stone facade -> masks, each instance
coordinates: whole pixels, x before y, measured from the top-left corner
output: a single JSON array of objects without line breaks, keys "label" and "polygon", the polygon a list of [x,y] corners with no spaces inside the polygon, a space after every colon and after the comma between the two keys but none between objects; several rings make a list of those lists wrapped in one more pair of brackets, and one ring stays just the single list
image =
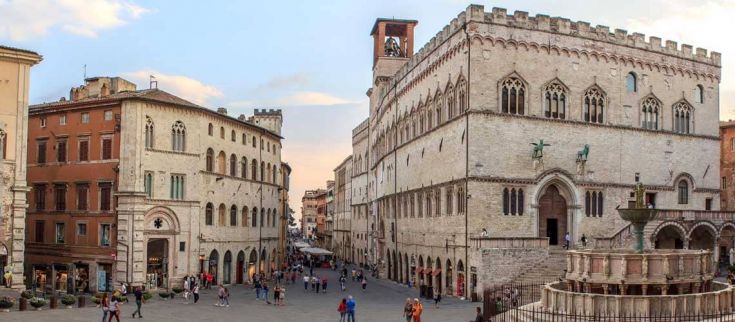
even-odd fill
[{"label": "stone facade", "polygon": [[[25,227],[26,210],[28,206],[26,195],[29,190],[26,179],[26,166],[27,150],[24,143],[28,140],[28,108],[30,77],[30,68],[41,61],[42,57],[35,52],[14,48],[0,46],[0,197],[0,271],[3,275],[8,271],[12,272],[12,287],[16,289],[24,289],[23,278],[24,273]],[[0,277],[2,285],[6,284],[4,277]]]},{"label": "stone facade", "polygon": [[[626,205],[636,181],[647,185],[647,203],[654,207],[687,210],[720,208],[712,201],[719,199],[719,137],[715,130],[719,114],[720,54],[670,42],[662,46],[661,39],[615,29],[540,15],[532,18],[520,10],[509,16],[503,8],[485,12],[483,6],[471,5],[414,55],[392,56],[376,50],[373,85],[367,92],[370,99],[370,118],[353,131],[353,164],[363,158],[366,165],[353,176],[353,190],[366,182],[366,209],[367,248],[376,255],[369,262],[378,265],[381,275],[397,281],[445,285],[443,293],[460,296],[478,293],[478,283],[465,286],[465,276],[474,281],[482,256],[465,245],[485,227],[491,237],[549,237],[550,245],[561,245],[568,231],[572,243],[585,237],[609,237],[625,227],[613,208]],[[390,36],[402,37],[415,26],[415,21],[378,19],[372,33],[378,45]],[[428,276],[416,271],[416,267],[456,271],[452,280],[441,274]],[[531,143],[545,145],[544,150],[534,152]],[[359,194],[353,197],[353,204],[359,204]],[[358,218],[352,227],[362,226]]]},{"label": "stone facade", "polygon": [[721,209],[731,211],[735,210],[735,121],[730,120],[726,122],[720,122],[720,148],[721,152],[720,167],[721,176],[720,181],[721,192],[720,197],[720,205]]},{"label": "stone facade", "polygon": [[335,198],[334,207],[334,217],[333,234],[332,251],[340,258],[350,258],[352,240],[351,233],[351,198],[352,192],[351,188],[352,176],[352,170],[353,161],[351,156],[348,156],[334,171]]},{"label": "stone facade", "polygon": [[[302,198],[302,202],[301,215],[302,213],[301,223],[302,235],[306,238],[315,240],[317,238],[319,215],[318,210],[320,205],[322,205],[326,208],[326,190],[322,189],[318,189],[314,190],[307,190]],[[320,217],[323,222],[325,217]]]}]

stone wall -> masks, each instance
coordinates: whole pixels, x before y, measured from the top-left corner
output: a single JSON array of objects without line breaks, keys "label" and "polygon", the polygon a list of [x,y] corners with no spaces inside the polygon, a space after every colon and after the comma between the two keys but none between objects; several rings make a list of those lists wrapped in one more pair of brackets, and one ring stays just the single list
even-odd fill
[{"label": "stone wall", "polygon": [[479,283],[478,289],[482,290],[490,288],[494,286],[507,284],[513,281],[513,279],[544,260],[549,256],[548,249],[499,248],[481,249],[481,266],[478,267]]}]

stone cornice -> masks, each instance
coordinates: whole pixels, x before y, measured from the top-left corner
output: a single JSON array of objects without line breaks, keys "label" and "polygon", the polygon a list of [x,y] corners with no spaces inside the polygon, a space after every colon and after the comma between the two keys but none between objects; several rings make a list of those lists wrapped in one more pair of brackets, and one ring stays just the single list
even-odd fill
[{"label": "stone cornice", "polygon": [[151,152],[162,153],[167,154],[178,155],[194,157],[200,157],[201,155],[197,153],[188,152],[182,151],[164,150],[160,149],[146,147],[145,150]]}]

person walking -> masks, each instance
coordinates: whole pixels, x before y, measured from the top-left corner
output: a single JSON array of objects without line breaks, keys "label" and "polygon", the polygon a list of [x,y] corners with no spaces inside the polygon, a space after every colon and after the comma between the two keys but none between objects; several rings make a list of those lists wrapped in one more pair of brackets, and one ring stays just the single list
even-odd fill
[{"label": "person walking", "polygon": [[311,275],[311,290],[314,291],[315,291],[316,285],[316,276]]},{"label": "person walking", "polygon": [[259,300],[260,298],[262,286],[259,279],[255,279],[254,284],[255,284],[254,287],[256,291],[256,300]]},{"label": "person walking", "polygon": [[285,305],[286,289],[285,287],[281,287],[279,294],[280,299],[279,300],[281,306]]},{"label": "person walking", "polygon": [[230,293],[228,288],[226,287],[224,287],[224,292],[223,303],[224,303],[226,307],[230,307],[229,299]]},{"label": "person walking", "polygon": [[139,318],[142,318],[141,308],[143,301],[143,294],[142,290],[140,286],[139,286],[135,288],[134,293],[136,307],[136,311],[133,312],[132,317],[133,318],[135,318],[136,313],[138,314]]},{"label": "person walking", "polygon": [[346,313],[348,318],[348,322],[355,322],[355,318],[356,304],[352,296],[350,294],[346,303],[347,312]]},{"label": "person walking", "polygon": [[423,312],[423,306],[420,302],[418,298],[414,298],[413,313],[412,311],[413,318],[413,322],[421,322],[421,315]]},{"label": "person walking", "polygon": [[411,321],[413,314],[413,303],[411,299],[407,297],[404,307],[403,311],[403,315],[406,321],[407,322],[411,322]]},{"label": "person walking", "polygon": [[321,279],[318,275],[316,278],[316,293],[318,294],[320,291],[321,283]]},{"label": "person walking", "polygon": [[322,284],[322,289],[323,293],[326,293],[327,287],[327,281],[328,281],[327,277],[323,277],[321,280]]},{"label": "person walking", "polygon": [[199,299],[199,285],[197,282],[192,289],[192,293],[194,297],[194,301],[195,305],[198,301]]},{"label": "person walking", "polygon": [[476,318],[473,320],[468,322],[485,322],[483,318],[482,311],[480,307],[476,307]]},{"label": "person walking", "polygon": [[207,273],[207,289],[211,289],[212,284],[214,280],[213,275],[211,273]]},{"label": "person walking", "polygon": [[346,322],[346,315],[347,309],[346,302],[347,302],[346,298],[342,298],[338,307],[338,311],[340,315],[340,322]]},{"label": "person walking", "polygon": [[345,289],[345,284],[346,280],[344,274],[342,277],[341,275],[339,279],[341,291],[344,292],[346,288]]},{"label": "person walking", "polygon": [[102,296],[100,304],[102,308],[103,314],[103,316],[101,322],[106,322],[108,314],[109,314],[109,301],[108,294],[106,291]]},{"label": "person walking", "polygon": [[115,294],[113,294],[110,299],[108,309],[109,313],[108,322],[111,322],[113,317],[117,320],[115,321],[120,322],[119,313],[120,315],[118,296]]},{"label": "person walking", "polygon": [[279,284],[276,284],[275,288],[274,286],[274,303],[276,306],[280,305],[280,292],[281,288]]},{"label": "person walking", "polygon": [[268,289],[268,284],[265,282],[263,282],[263,297],[266,303],[267,304],[271,304],[271,302],[269,302],[268,295],[269,287]]},{"label": "person walking", "polygon": [[225,294],[224,288],[222,284],[219,284],[218,286],[217,284],[218,301],[219,302],[215,304],[215,306],[222,307],[224,306],[224,292]]},{"label": "person walking", "polygon": [[566,232],[565,236],[564,237],[564,247],[567,251],[569,249],[570,245],[571,237],[569,232]]},{"label": "person walking", "polygon": [[362,277],[362,283],[361,281],[362,286],[362,290],[365,291],[367,286],[367,277],[365,276]]},{"label": "person walking", "polygon": [[441,294],[438,292],[437,291],[434,295],[435,308],[439,309],[439,304],[441,300]]},{"label": "person walking", "polygon": [[304,290],[305,292],[308,291],[308,287],[310,279],[309,276],[305,276],[307,275],[303,276]]}]

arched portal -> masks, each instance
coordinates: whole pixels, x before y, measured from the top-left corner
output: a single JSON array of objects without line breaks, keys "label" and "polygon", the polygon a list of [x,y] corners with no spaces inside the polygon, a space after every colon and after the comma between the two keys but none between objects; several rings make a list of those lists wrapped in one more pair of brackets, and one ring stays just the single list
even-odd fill
[{"label": "arched portal", "polygon": [[258,256],[257,251],[253,249],[250,253],[247,266],[247,275],[248,279],[252,282],[253,281],[255,277],[257,264],[258,260]]},{"label": "arched portal", "polygon": [[538,224],[539,236],[544,236],[549,238],[549,245],[560,245],[563,241],[565,233],[568,232],[567,221],[567,204],[565,199],[560,193],[556,184],[551,184],[546,189],[544,193],[539,200],[538,216],[539,220]]},{"label": "arched portal", "polygon": [[392,253],[393,272],[393,279],[394,281],[398,281],[399,279],[398,274],[399,270],[398,269],[398,265],[395,250]]},{"label": "arched portal", "polygon": [[442,263],[440,258],[436,259],[435,267],[432,274],[434,275],[436,280],[435,282],[436,288],[435,292],[438,292],[438,294],[442,294],[443,287],[442,278]]},{"label": "arched portal", "polygon": [[[425,270],[427,276],[426,277],[426,284],[428,288],[432,288],[433,286],[433,277],[431,273],[433,269],[433,261],[431,257],[428,257],[426,261],[426,265]],[[430,296],[434,294],[430,292]]]},{"label": "arched portal", "polygon": [[668,224],[664,223],[662,227],[658,228],[653,237],[654,247],[656,249],[683,249],[684,247],[685,233],[682,227],[676,224]]},{"label": "arched portal", "polygon": [[418,285],[424,285],[424,277],[423,273],[424,267],[424,262],[422,256],[419,256],[418,259],[417,273]]},{"label": "arched portal", "polygon": [[729,222],[724,224],[720,230],[720,240],[719,244],[720,252],[720,261],[729,264],[734,258],[731,259],[730,251],[735,245],[735,225]]},{"label": "arched portal", "polygon": [[213,277],[213,285],[217,285],[219,283],[218,274],[219,256],[217,250],[212,250],[212,251],[209,256],[209,262],[208,271]]},{"label": "arched portal", "polygon": [[388,269],[387,270],[387,275],[388,279],[392,279],[392,265],[391,261],[390,250],[386,250],[386,256],[385,261],[387,264]]},{"label": "arched portal", "polygon": [[238,284],[243,284],[244,281],[243,278],[245,267],[244,265],[245,261],[245,254],[242,250],[238,253],[237,257],[236,270],[236,281],[234,281]]},{"label": "arched portal", "polygon": [[411,279],[410,269],[409,264],[407,253],[404,253],[403,256],[403,260],[404,266],[403,264],[404,269],[404,273],[405,279],[404,281],[407,285]]},{"label": "arched portal", "polygon": [[447,295],[452,295],[454,287],[453,286],[453,268],[451,260],[447,259],[445,269],[446,267],[445,280],[445,291]]},{"label": "arched portal", "polygon": [[225,252],[223,263],[223,270],[222,283],[225,284],[229,284],[231,283],[232,263],[232,255],[230,251],[229,250]]},{"label": "arched portal", "polygon": [[147,263],[146,286],[152,289],[164,287],[168,286],[168,255],[168,239],[149,239],[147,246]]},{"label": "arched portal", "polygon": [[702,225],[697,225],[690,231],[689,236],[689,249],[694,249],[709,250],[715,253],[714,247],[717,234],[715,229],[709,225],[705,224],[700,224]]},{"label": "arched portal", "polygon": [[462,297],[460,296],[464,296],[465,282],[465,272],[463,262],[459,259],[457,266],[457,272],[456,291],[456,295]]},{"label": "arched portal", "polygon": [[259,268],[261,273],[266,273],[266,266],[267,258],[267,254],[265,249],[263,249],[261,250],[260,259],[260,268]]}]

